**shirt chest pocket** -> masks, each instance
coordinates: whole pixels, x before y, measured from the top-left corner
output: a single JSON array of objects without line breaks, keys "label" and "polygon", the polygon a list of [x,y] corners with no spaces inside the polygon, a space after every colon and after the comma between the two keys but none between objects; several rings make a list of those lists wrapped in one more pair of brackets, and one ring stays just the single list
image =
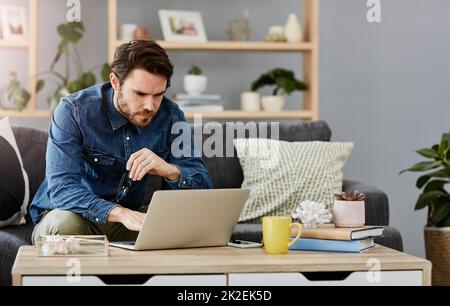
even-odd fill
[{"label": "shirt chest pocket", "polygon": [[87,174],[96,179],[98,179],[104,182],[116,185],[120,179],[124,171],[125,167],[123,161],[100,151],[94,150],[88,148],[84,148],[83,151],[84,167]]}]

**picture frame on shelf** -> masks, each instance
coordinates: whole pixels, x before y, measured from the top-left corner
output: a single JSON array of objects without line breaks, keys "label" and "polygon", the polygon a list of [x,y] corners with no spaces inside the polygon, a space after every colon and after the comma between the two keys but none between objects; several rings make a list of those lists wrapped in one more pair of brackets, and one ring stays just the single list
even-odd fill
[{"label": "picture frame on shelf", "polygon": [[4,41],[26,41],[28,38],[28,29],[26,13],[26,8],[21,6],[0,6],[0,19],[3,37]]},{"label": "picture frame on shelf", "polygon": [[207,42],[206,32],[203,23],[202,17],[200,12],[192,11],[161,10],[158,11],[161,26],[164,38],[165,41],[176,42]]}]

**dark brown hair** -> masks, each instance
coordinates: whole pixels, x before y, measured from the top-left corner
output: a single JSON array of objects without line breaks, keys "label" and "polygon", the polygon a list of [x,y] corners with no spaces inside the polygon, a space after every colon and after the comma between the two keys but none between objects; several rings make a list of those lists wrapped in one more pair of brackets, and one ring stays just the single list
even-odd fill
[{"label": "dark brown hair", "polygon": [[142,69],[150,73],[167,77],[167,88],[170,86],[174,68],[165,50],[156,43],[156,42],[148,40],[135,40],[128,43],[126,43],[119,46],[115,53],[114,60],[112,64],[112,72],[119,78],[121,85],[122,85],[131,72],[136,69]]}]

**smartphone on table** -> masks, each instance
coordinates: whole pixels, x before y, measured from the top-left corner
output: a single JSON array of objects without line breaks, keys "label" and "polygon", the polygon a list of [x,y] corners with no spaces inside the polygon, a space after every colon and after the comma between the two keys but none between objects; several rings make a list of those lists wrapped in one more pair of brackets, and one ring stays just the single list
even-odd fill
[{"label": "smartphone on table", "polygon": [[261,243],[248,241],[240,240],[231,240],[228,244],[228,246],[232,247],[243,248],[258,248],[263,246],[263,244]]}]

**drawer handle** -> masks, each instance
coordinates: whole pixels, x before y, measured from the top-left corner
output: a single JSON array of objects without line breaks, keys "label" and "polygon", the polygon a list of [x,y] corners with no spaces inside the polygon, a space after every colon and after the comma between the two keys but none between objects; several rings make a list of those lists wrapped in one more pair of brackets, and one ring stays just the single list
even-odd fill
[{"label": "drawer handle", "polygon": [[142,285],[146,283],[149,279],[153,277],[153,275],[99,275],[95,277],[97,277],[103,282],[107,285]]},{"label": "drawer handle", "polygon": [[353,273],[352,271],[342,271],[338,272],[307,272],[301,273],[307,280],[312,281],[342,281],[346,279],[349,275]]}]

